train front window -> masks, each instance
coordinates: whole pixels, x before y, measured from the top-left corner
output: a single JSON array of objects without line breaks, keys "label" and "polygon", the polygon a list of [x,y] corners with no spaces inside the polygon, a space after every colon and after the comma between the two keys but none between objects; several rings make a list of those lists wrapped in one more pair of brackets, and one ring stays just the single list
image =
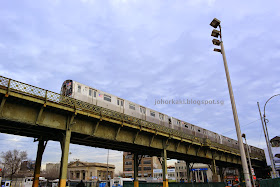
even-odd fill
[{"label": "train front window", "polygon": [[72,81],[70,80],[68,80],[64,82],[62,86],[61,93],[61,95],[66,96],[71,96],[72,92]]}]

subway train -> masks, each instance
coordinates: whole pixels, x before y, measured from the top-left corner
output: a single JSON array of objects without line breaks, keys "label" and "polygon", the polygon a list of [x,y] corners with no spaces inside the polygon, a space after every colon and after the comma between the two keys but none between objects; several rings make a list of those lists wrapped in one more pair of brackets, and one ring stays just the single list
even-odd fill
[{"label": "subway train", "polygon": [[[72,80],[67,80],[63,82],[61,90],[61,95],[74,98],[78,100],[84,101],[98,106],[106,108],[138,118],[154,123],[158,124],[174,129],[179,130],[191,135],[202,138],[207,138],[214,142],[232,147],[239,150],[238,141],[216,133],[205,129],[195,125],[189,123],[175,118],[162,113],[129,101],[96,89],[91,87],[77,82]],[[263,150],[254,146],[250,146],[252,153],[257,154],[263,154]]]}]

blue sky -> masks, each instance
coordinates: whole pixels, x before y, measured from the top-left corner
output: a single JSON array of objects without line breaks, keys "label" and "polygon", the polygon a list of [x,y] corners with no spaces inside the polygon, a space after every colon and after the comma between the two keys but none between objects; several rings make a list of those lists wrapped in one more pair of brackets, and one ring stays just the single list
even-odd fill
[{"label": "blue sky", "polygon": [[[280,59],[280,1],[265,1],[256,0],[240,1],[202,0],[175,0],[169,1],[149,0],[119,0],[103,1],[99,0],[39,1],[0,1],[0,75],[53,91],[58,92],[63,81],[67,79],[72,79],[177,118],[235,139],[237,139],[222,58],[221,54],[213,52],[210,21],[216,16],[221,21],[224,44],[242,132],[247,134],[247,140],[249,144],[263,148],[265,147],[265,140],[262,131],[257,105],[258,100],[263,111],[264,102],[271,96],[280,93],[280,86],[279,77],[280,67],[277,63]],[[15,148],[27,151],[30,158],[35,159],[37,146],[31,138],[0,134],[0,152]],[[83,146],[71,145],[70,149],[71,153],[70,160],[77,159],[93,162],[106,162],[104,155],[108,151],[103,149],[88,148]],[[271,138],[279,134],[279,104],[280,97],[276,97],[268,103],[266,110],[269,121],[269,132]],[[224,101],[224,105],[197,105],[193,104],[179,105],[154,105],[156,99],[215,100]],[[43,163],[50,162],[60,162],[60,145],[56,142],[49,142],[43,157]],[[118,167],[118,171],[122,169],[122,152],[110,151],[110,162]]]}]

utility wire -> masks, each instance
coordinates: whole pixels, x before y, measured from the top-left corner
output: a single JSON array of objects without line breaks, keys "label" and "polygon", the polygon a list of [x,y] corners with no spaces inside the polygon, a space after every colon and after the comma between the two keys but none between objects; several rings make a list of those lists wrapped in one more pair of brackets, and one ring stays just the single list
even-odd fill
[{"label": "utility wire", "polygon": [[[249,125],[255,122],[261,120],[259,119],[256,120],[244,125],[241,125],[241,127],[244,127]],[[236,129],[231,130],[220,134],[225,134],[233,131]]]}]

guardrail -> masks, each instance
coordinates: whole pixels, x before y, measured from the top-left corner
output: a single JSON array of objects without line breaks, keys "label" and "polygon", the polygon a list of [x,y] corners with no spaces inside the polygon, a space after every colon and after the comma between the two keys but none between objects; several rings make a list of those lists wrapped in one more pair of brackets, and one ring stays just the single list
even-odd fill
[{"label": "guardrail", "polygon": [[[239,153],[239,150],[231,147],[213,142],[208,139],[205,141],[205,138],[195,137],[195,136],[184,133],[181,131],[173,129],[157,124],[153,123],[137,118],[118,112],[108,109],[92,104],[79,100],[69,97],[64,96],[60,94],[50,91],[34,86],[14,80],[1,76],[0,77],[0,88],[7,90],[7,94],[11,91],[26,95],[46,101],[54,103],[75,109],[102,116],[130,124],[143,127],[159,132],[165,133],[171,136],[175,136],[195,142],[204,145],[204,143],[207,142],[207,146],[211,145],[211,146],[222,149],[228,151]],[[251,155],[255,157],[253,158],[257,158],[261,155]]]}]

